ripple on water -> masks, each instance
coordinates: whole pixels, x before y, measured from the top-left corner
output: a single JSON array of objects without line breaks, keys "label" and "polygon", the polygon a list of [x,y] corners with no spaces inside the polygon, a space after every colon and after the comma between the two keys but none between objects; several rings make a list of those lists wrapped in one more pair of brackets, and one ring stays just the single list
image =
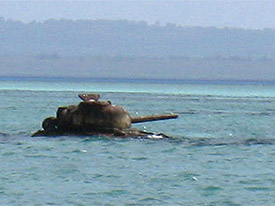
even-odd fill
[{"label": "ripple on water", "polygon": [[241,206],[241,204],[233,202],[234,201],[229,200],[225,200],[220,202],[219,203],[218,201],[216,205],[220,205],[231,206]]},{"label": "ripple on water", "polygon": [[0,133],[0,137],[5,137],[9,136],[9,134],[1,132]]},{"label": "ripple on water", "polygon": [[112,196],[119,196],[123,194],[126,194],[128,192],[126,190],[120,189],[115,189],[108,191],[104,192],[105,195]]},{"label": "ripple on water", "polygon": [[67,175],[78,173],[80,171],[73,165],[69,166],[71,165],[63,167],[62,167],[55,170],[56,174],[64,177]]},{"label": "ripple on water", "polygon": [[130,159],[140,161],[148,160],[148,158],[146,157],[135,157]]},{"label": "ripple on water", "polygon": [[200,176],[201,175],[192,172],[184,171],[183,172],[179,172],[177,175],[177,179],[190,180],[188,181],[193,180],[198,181],[198,180]]},{"label": "ripple on water", "polygon": [[209,185],[211,186],[207,186],[202,189],[206,192],[213,193],[217,191],[221,191],[223,189],[221,187],[214,185]]},{"label": "ripple on water", "polygon": [[31,158],[48,158],[49,156],[45,154],[39,153],[36,153],[32,154],[24,154],[24,157]]},{"label": "ripple on water", "polygon": [[221,187],[214,185],[208,185],[210,186],[203,187],[202,195],[205,197],[215,196],[220,194],[221,191],[222,193],[223,189]]},{"label": "ripple on water", "polygon": [[251,191],[272,191],[274,190],[268,187],[254,186],[250,186],[252,187],[245,187],[246,190]]},{"label": "ripple on water", "polygon": [[147,197],[143,198],[139,200],[138,199],[138,203],[145,205],[152,205],[150,204],[155,205],[164,203],[164,201],[160,199],[152,197]]},{"label": "ripple on water", "polygon": [[0,195],[5,193],[5,189],[7,189],[5,187],[0,185]]},{"label": "ripple on water", "polygon": [[[76,149],[71,152],[73,153],[87,153],[87,150],[81,149]],[[69,153],[69,152],[68,151],[68,153]]]},{"label": "ripple on water", "polygon": [[1,156],[5,157],[6,156],[12,156],[16,154],[16,152],[14,151],[7,151],[9,152],[5,152],[1,153]]},{"label": "ripple on water", "polygon": [[171,147],[173,148],[166,149],[161,152],[163,153],[172,153],[176,151],[178,149],[175,147]]}]

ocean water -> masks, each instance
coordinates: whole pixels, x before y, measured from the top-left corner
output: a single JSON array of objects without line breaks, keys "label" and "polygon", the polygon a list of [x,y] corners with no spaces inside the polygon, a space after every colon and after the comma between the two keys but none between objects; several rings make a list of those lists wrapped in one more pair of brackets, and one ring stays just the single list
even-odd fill
[{"label": "ocean water", "polygon": [[[46,79],[17,79],[1,78],[0,86],[0,205],[131,205],[235,205],[270,206],[275,204],[275,88],[274,84],[249,83],[185,82],[171,82],[125,81],[119,82],[108,80],[82,80]],[[111,100],[113,104],[123,105],[133,116],[174,112],[180,115],[178,119],[132,125],[137,128],[158,133],[164,133],[172,137],[171,139],[155,139],[135,138],[123,139],[100,136],[88,137],[31,137],[32,133],[39,129],[44,118],[55,115],[57,107],[72,104],[76,104],[80,101],[76,95],[81,92],[99,92],[104,100]]]}]

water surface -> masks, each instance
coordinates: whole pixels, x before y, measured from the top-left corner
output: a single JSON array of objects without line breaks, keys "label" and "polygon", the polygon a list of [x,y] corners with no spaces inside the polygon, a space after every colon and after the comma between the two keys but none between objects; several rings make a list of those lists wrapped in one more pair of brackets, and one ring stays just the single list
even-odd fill
[{"label": "water surface", "polygon": [[[0,205],[256,205],[273,205],[275,192],[274,164],[275,148],[275,86],[271,84],[228,84],[206,83],[202,84],[190,83],[148,82],[68,81],[54,80],[50,81],[2,79],[0,83],[0,155],[1,159],[0,188]],[[136,127],[149,131],[166,133],[174,138],[169,140],[135,139],[112,139],[104,137],[60,137],[56,138],[30,137],[33,132],[41,128],[41,121],[48,116],[54,116],[58,106],[76,104],[80,101],[76,95],[80,92],[100,92],[103,100],[111,100],[113,104],[123,105],[133,115],[143,115],[175,112],[180,114],[179,119],[133,125]]]}]

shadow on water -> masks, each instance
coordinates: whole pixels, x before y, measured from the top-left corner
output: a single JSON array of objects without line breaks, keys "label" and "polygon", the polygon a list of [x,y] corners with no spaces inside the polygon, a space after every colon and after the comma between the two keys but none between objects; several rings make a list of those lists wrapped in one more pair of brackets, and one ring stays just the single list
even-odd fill
[{"label": "shadow on water", "polygon": [[105,135],[99,136],[74,136],[68,137],[70,136],[48,137],[31,137],[30,133],[26,132],[21,132],[17,134],[9,134],[0,132],[0,143],[6,142],[10,140],[27,139],[36,139],[40,138],[45,139],[51,139],[66,140],[67,138],[80,139],[85,142],[96,141],[117,141],[136,140],[149,141],[153,142],[160,141],[165,141],[171,143],[182,144],[186,146],[228,146],[232,145],[241,146],[264,145],[275,145],[275,138],[217,138],[199,138],[193,137],[195,138],[177,137],[169,137],[165,135],[161,134],[157,134],[149,135],[145,137],[137,137],[139,136],[129,138],[113,137],[103,136]]}]

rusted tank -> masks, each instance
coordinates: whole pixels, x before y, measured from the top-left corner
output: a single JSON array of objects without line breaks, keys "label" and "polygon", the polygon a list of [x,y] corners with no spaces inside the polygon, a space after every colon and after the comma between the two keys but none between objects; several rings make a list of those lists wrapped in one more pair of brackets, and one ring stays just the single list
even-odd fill
[{"label": "rusted tank", "polygon": [[[136,129],[131,128],[131,124],[137,123],[177,118],[178,114],[155,115],[147,116],[131,117],[127,110],[120,106],[114,105],[109,101],[99,101],[100,95],[98,94],[80,94],[78,95],[83,101],[77,105],[73,105],[57,108],[56,117],[49,117],[44,120],[42,124],[43,131],[42,129],[33,134],[33,136],[52,136],[75,135],[103,135],[113,137],[144,137],[156,134]],[[169,137],[163,134],[158,134],[164,137]]]}]

